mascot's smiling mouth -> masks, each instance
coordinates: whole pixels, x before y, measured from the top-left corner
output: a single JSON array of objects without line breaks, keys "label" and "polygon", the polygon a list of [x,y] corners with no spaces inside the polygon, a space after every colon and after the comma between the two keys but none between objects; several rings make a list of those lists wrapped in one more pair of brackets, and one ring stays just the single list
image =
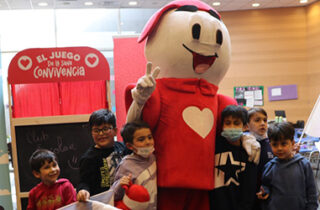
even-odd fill
[{"label": "mascot's smiling mouth", "polygon": [[214,62],[217,57],[218,59],[218,54],[216,53],[213,55],[205,56],[197,53],[188,48],[184,43],[183,46],[183,47],[187,49],[188,51],[192,53],[193,57],[193,68],[196,73],[201,74],[207,71],[211,66]]}]

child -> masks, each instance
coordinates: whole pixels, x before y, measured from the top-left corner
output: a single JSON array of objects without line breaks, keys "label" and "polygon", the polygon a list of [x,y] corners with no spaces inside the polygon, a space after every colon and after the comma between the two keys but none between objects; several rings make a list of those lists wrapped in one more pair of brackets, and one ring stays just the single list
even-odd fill
[{"label": "child", "polygon": [[248,161],[248,156],[242,145],[242,135],[244,130],[246,130],[247,116],[247,110],[240,106],[229,105],[223,110],[221,115],[222,123],[222,134],[216,139],[215,156],[215,186],[213,190],[210,194],[210,209],[223,210],[252,209],[254,203],[256,188],[256,176],[257,172],[256,165],[253,163]]},{"label": "child", "polygon": [[317,199],[317,192],[312,169],[308,160],[299,154],[294,154],[294,135],[295,131],[293,126],[287,122],[280,123],[276,123],[268,128],[268,135],[273,153],[276,157],[265,165],[262,177],[262,182],[261,191],[257,194],[258,198],[264,200],[263,205],[264,209],[271,210],[279,209],[284,210],[302,210],[306,209],[311,210],[316,210],[318,206]]},{"label": "child", "polygon": [[267,114],[265,110],[261,108],[252,108],[248,110],[248,128],[251,134],[256,137],[257,140],[260,144],[261,148],[260,159],[258,167],[258,170],[262,172],[263,167],[267,162],[273,158],[273,155],[267,134],[268,124],[268,118]]},{"label": "child", "polygon": [[[121,135],[128,149],[132,150],[133,154],[126,156],[122,161],[117,169],[114,183],[112,187],[115,192],[115,201],[119,201],[123,199],[123,203],[124,201],[130,199],[126,196],[124,196],[124,189],[121,187],[124,185],[128,185],[131,183],[141,185],[145,187],[148,191],[150,196],[150,200],[148,206],[144,209],[153,210],[157,209],[156,195],[157,197],[156,169],[156,164],[155,155],[153,154],[154,148],[154,140],[150,129],[148,124],[144,122],[140,121],[133,121],[133,122],[125,124],[121,131]],[[126,205],[131,209],[133,206]],[[132,209],[141,209],[136,207]]]},{"label": "child", "polygon": [[[261,182],[261,178],[263,170],[264,165],[274,157],[272,151],[267,134],[268,124],[268,118],[267,114],[265,110],[261,108],[252,108],[248,110],[248,128],[251,134],[256,137],[257,140],[260,144],[261,151],[260,155],[260,159],[259,163],[257,167],[257,185],[256,192],[260,191]],[[255,199],[255,210],[258,210],[262,208],[261,205],[261,200],[257,199]]]},{"label": "child", "polygon": [[122,158],[126,153],[124,144],[113,141],[117,133],[116,120],[115,115],[110,111],[103,108],[92,113],[89,119],[89,124],[92,137],[95,144],[87,150],[85,154],[80,159],[80,182],[77,189],[78,190],[77,199],[80,201],[85,201],[89,199],[89,197],[108,190],[112,184],[115,170]]},{"label": "child", "polygon": [[76,193],[74,188],[72,184],[66,179],[61,179],[57,180],[60,174],[60,169],[58,164],[56,155],[52,152],[48,150],[44,149],[37,149],[31,156],[29,160],[33,175],[42,181],[30,191],[29,196],[27,210],[45,209],[49,210],[53,210],[59,208],[76,201]]}]

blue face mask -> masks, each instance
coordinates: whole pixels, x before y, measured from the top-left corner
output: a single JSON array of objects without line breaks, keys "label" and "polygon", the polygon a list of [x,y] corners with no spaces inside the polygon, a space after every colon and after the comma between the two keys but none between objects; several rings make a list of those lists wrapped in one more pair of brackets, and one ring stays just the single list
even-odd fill
[{"label": "blue face mask", "polygon": [[243,133],[242,129],[236,128],[226,128],[228,129],[224,129],[221,134],[224,137],[229,141],[232,142],[234,142],[240,139],[240,138],[243,134]]}]

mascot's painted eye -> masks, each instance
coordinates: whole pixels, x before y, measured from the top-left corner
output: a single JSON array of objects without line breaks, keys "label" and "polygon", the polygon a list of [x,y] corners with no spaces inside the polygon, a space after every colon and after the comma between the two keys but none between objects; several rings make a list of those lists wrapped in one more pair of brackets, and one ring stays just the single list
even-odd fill
[{"label": "mascot's painted eye", "polygon": [[192,34],[193,38],[198,40],[200,37],[201,26],[197,23],[193,25],[192,28]]},{"label": "mascot's painted eye", "polygon": [[220,45],[222,44],[223,40],[223,36],[221,31],[219,30],[217,30],[216,35],[216,43]]}]

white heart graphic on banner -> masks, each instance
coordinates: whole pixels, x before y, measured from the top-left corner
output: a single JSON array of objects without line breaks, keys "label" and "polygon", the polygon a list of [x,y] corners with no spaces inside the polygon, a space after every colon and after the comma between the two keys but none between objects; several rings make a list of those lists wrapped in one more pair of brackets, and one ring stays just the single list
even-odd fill
[{"label": "white heart graphic on banner", "polygon": [[207,108],[205,108],[201,111],[198,107],[194,106],[191,106],[184,109],[182,115],[184,120],[188,126],[203,138],[204,138],[209,134],[213,127],[214,121],[214,116],[211,110]]}]

